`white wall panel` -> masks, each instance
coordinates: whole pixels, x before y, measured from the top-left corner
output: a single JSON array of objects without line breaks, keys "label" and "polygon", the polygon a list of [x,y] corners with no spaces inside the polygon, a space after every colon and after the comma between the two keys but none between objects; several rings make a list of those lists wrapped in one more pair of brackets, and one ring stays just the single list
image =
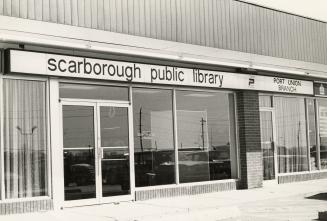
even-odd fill
[{"label": "white wall panel", "polygon": [[50,21],[53,22],[57,23],[57,1],[55,0],[50,0]]},{"label": "white wall panel", "polygon": [[277,57],[327,64],[327,27],[326,23],[321,22],[232,0],[0,0],[0,15],[10,16],[31,19],[110,31],[153,38],[220,48]]},{"label": "white wall panel", "polygon": [[50,19],[50,0],[42,0],[42,20],[48,22]]}]

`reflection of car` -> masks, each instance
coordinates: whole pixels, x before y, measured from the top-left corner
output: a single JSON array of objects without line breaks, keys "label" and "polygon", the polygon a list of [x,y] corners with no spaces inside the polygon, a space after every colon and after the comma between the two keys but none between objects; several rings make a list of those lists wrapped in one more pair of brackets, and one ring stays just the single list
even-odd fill
[{"label": "reflection of car", "polygon": [[136,186],[140,187],[141,186],[170,184],[174,183],[175,179],[175,171],[174,173],[175,167],[174,150],[147,150],[142,152],[135,152],[135,178]]},{"label": "reflection of car", "polygon": [[71,166],[71,180],[77,184],[79,186],[85,185],[94,184],[95,180],[95,173],[94,166],[87,164],[75,164]]},{"label": "reflection of car", "polygon": [[209,158],[207,150],[202,150],[199,148],[187,148],[183,149],[179,149],[179,164],[180,178],[180,182],[191,182],[206,181],[210,180]]},{"label": "reflection of car", "polygon": [[179,149],[179,156],[180,172],[181,176],[180,179],[184,180],[184,182],[190,182],[203,181],[214,180],[227,179],[231,178],[231,169],[229,149],[229,145],[224,146],[214,147],[215,150],[203,150],[199,148],[195,148]]},{"label": "reflection of car", "polygon": [[128,158],[126,159],[114,159],[102,160],[102,181],[103,185],[120,185],[122,190],[128,190],[130,189],[129,168],[129,160]]}]

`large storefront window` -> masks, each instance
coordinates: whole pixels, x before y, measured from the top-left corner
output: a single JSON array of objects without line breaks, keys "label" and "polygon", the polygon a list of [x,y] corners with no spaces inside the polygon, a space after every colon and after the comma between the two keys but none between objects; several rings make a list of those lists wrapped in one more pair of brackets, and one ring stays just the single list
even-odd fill
[{"label": "large storefront window", "polygon": [[305,103],[304,98],[294,97],[275,97],[274,102],[276,122],[276,143],[278,158],[278,163],[279,173],[287,173],[294,172],[307,171],[308,169],[307,141],[306,128],[306,118]]},{"label": "large storefront window", "polygon": [[318,101],[319,121],[319,131],[320,149],[320,161],[321,169],[327,169],[327,101],[322,99]]},{"label": "large storefront window", "polygon": [[230,120],[230,113],[234,113],[230,108],[230,104],[233,104],[232,96],[227,93],[213,93],[190,91],[176,91],[176,98],[177,129],[178,139],[179,178],[181,183],[226,179],[231,178],[231,169]]},{"label": "large storefront window", "polygon": [[4,137],[4,167],[5,189],[5,197],[9,199],[16,198],[24,198],[29,197],[44,196],[48,194],[47,151],[47,129],[46,96],[46,83],[39,81],[15,80],[5,79],[3,87],[4,111],[4,129],[3,133]]},{"label": "large storefront window", "polygon": [[133,91],[133,107],[134,129],[134,149],[135,155],[134,159],[135,163],[135,179],[136,187],[169,184],[175,183],[175,160],[173,134],[172,90],[146,89],[139,89],[135,88]]}]

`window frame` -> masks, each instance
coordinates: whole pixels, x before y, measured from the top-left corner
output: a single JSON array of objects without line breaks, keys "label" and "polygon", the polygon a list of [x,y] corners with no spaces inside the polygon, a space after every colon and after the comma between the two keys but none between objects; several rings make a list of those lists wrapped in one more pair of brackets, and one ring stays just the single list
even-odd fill
[{"label": "window frame", "polygon": [[[177,176],[178,172],[178,168],[176,166],[176,148],[175,148],[177,143],[175,139],[175,127],[174,100],[174,90],[173,88],[165,87],[142,87],[136,86],[132,85],[134,86],[130,86],[130,94],[131,108],[133,113],[132,120],[133,124],[134,124],[134,116],[133,89],[144,89],[146,90],[151,89],[156,90],[169,91],[171,94],[171,99],[172,121],[172,127],[173,131],[172,135],[173,143],[173,147],[172,151],[174,151],[174,160],[175,164],[174,169],[174,183],[169,184],[157,185],[143,186],[137,187],[135,181],[136,174],[135,173],[135,162],[136,161],[132,162],[134,167],[134,178],[135,188],[140,189],[154,188],[159,186],[161,187],[166,186],[170,186],[174,185],[179,184],[179,181]],[[135,149],[135,139],[133,139],[133,151],[135,155]],[[136,135],[132,134],[133,138],[136,137],[134,136]],[[134,133],[134,127],[135,125],[133,125],[133,131]],[[135,156],[134,159],[135,161]]]},{"label": "window frame", "polygon": [[[276,178],[280,176],[286,176],[298,174],[311,174],[325,172],[327,171],[327,169],[321,169],[320,158],[320,149],[319,128],[319,122],[320,124],[319,116],[319,112],[318,108],[319,104],[319,100],[323,100],[325,98],[321,97],[310,96],[298,95],[286,94],[282,94],[266,93],[262,92],[258,95],[265,96],[271,96],[272,102],[272,109],[275,109],[275,97],[289,97],[304,98],[305,107],[306,133],[307,142],[308,171],[291,172],[285,173],[279,173],[279,168],[275,168],[277,169]],[[316,170],[312,170],[311,165],[310,151],[310,147],[309,142],[310,142],[309,133],[309,129],[308,104],[308,99],[312,99],[314,103],[315,111],[315,120],[316,138],[317,152],[319,153],[318,158],[318,169]],[[278,163],[276,166],[278,167]]]},{"label": "window frame", "polygon": [[[187,186],[199,184],[205,184],[222,183],[227,182],[233,180],[240,180],[240,159],[239,138],[239,134],[237,106],[237,100],[236,91],[230,90],[226,90],[207,88],[181,87],[172,86],[168,85],[169,86],[152,85],[136,84],[131,86],[131,95],[134,88],[153,89],[161,89],[172,90],[172,94],[173,118],[173,127],[175,158],[175,183],[173,184],[159,185],[139,187],[135,187],[136,190],[149,190],[159,188],[167,188],[178,185],[181,186]],[[234,148],[235,154],[235,159],[231,159],[231,162],[235,161],[236,173],[235,178],[219,180],[214,180],[186,183],[179,183],[179,173],[178,146],[177,123],[176,100],[176,91],[188,91],[210,93],[220,93],[231,94],[233,97],[233,110],[229,110],[229,119],[231,120],[233,114],[233,127],[230,123],[229,133],[229,137],[230,141],[233,136],[235,140],[233,145],[230,149]],[[130,99],[132,108],[133,106],[133,97],[131,96]],[[231,105],[229,102],[229,107]]]},{"label": "window frame", "polygon": [[[235,101],[236,99],[235,92],[231,92],[226,90],[195,90],[184,88],[175,88],[175,94],[174,101],[175,105],[174,114],[176,128],[174,128],[176,132],[176,148],[175,146],[177,160],[176,167],[178,167],[178,173],[179,171],[179,158],[178,153],[179,155],[178,143],[179,145],[177,129],[178,125],[177,120],[177,100],[176,96],[178,92],[188,92],[192,93],[193,92],[208,93],[217,94],[217,93],[226,95],[228,100],[228,118],[229,122],[228,129],[228,138],[230,145],[230,152],[231,174],[231,178],[229,179],[221,179],[220,181],[223,180],[229,180],[238,179],[239,175],[238,154],[237,142],[231,140],[238,140],[238,137],[236,137],[236,133],[233,127],[237,128],[237,121],[236,123],[237,116],[233,116],[236,112],[236,105]],[[220,180],[205,180],[207,181],[187,182],[179,183],[177,184],[196,183],[211,182],[215,181],[219,181]],[[234,177],[236,177],[237,178],[233,178],[232,169],[235,165],[236,169],[236,173]],[[229,96],[232,95],[234,101],[230,102]],[[235,151],[235,159],[232,158],[233,154],[231,154],[233,150],[234,153]],[[231,102],[233,105],[233,110],[231,110]],[[235,160],[236,162],[233,161]],[[180,175],[179,173],[178,176]]]},{"label": "window frame", "polygon": [[[49,97],[50,93],[49,82],[49,78],[45,77],[41,77],[21,75],[14,75],[16,76],[8,75],[2,75],[1,73],[0,78],[0,169],[0,202],[18,202],[40,200],[49,199],[53,196],[52,187],[52,167],[51,151],[50,128],[50,101]],[[5,179],[4,156],[4,111],[3,113],[4,107],[4,98],[3,87],[5,79],[14,80],[19,80],[45,82],[45,96],[46,120],[45,119],[46,125],[46,140],[47,138],[46,144],[47,158],[46,156],[47,161],[46,165],[47,169],[46,170],[47,176],[45,179],[47,187],[47,194],[43,196],[30,197],[20,198],[6,198],[5,189]]]},{"label": "window frame", "polygon": [[320,146],[321,142],[320,141],[320,122],[319,105],[319,100],[326,100],[327,102],[327,99],[323,97],[317,97],[313,100],[315,100],[316,122],[316,131],[317,146],[318,160],[318,170],[315,171],[327,172],[327,167],[326,169],[322,169],[321,166],[321,161]]}]

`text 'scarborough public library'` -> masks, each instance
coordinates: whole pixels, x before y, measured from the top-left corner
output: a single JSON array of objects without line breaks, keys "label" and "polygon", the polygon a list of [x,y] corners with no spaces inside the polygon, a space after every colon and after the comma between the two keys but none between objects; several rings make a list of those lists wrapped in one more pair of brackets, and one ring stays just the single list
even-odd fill
[{"label": "text 'scarborough public library'", "polygon": [[262,188],[266,186],[315,179],[327,178],[327,26],[324,22],[234,0],[154,1],[143,0],[133,1],[98,0],[66,1],[43,0],[41,5],[38,1],[21,2],[0,0],[0,44],[1,54],[0,99],[0,214],[17,213],[123,201],[139,200],[251,188]]}]

